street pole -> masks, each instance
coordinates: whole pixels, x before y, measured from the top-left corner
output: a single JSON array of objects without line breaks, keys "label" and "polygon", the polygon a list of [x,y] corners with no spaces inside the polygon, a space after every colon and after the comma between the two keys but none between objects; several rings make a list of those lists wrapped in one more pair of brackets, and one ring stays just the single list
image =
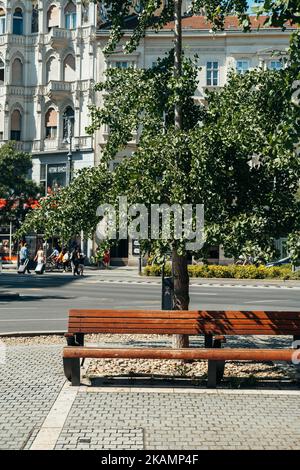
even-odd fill
[{"label": "street pole", "polygon": [[12,252],[12,221],[10,221],[10,226],[9,241],[9,258],[11,262]]},{"label": "street pole", "polygon": [[71,119],[69,116],[68,119],[67,124],[68,128],[68,132],[69,150],[67,156],[67,169],[66,186],[69,186],[70,182],[71,184],[72,174],[72,132]]}]

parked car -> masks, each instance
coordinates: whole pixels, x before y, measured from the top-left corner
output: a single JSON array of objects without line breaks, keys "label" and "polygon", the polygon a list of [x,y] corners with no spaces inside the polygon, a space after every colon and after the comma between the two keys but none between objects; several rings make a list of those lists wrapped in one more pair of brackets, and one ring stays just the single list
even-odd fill
[{"label": "parked car", "polygon": [[270,262],[266,264],[266,267],[270,267],[279,266],[291,263],[291,259],[290,257],[286,257],[279,260]]}]

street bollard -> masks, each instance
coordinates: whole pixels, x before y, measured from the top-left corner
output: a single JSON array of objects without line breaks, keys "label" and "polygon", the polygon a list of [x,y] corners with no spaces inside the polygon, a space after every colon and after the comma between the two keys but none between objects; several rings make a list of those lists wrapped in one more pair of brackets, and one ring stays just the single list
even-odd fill
[{"label": "street bollard", "polygon": [[163,275],[162,280],[162,299],[161,306],[162,310],[172,310],[173,308],[173,292],[174,286],[172,277],[164,277]]}]

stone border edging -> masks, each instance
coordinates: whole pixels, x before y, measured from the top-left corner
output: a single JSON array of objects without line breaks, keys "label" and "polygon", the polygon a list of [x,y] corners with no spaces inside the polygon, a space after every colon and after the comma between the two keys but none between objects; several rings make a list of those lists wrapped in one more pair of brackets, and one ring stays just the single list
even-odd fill
[{"label": "stone border edging", "polygon": [[44,336],[59,335],[63,336],[66,332],[66,330],[61,330],[59,331],[36,331],[14,332],[0,332],[0,337],[27,337]]}]

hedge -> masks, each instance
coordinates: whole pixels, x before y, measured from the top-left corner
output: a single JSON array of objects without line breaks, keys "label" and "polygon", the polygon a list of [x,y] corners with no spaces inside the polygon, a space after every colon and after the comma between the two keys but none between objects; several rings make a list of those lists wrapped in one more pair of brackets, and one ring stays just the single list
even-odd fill
[{"label": "hedge", "polygon": [[[300,271],[293,273],[289,265],[278,267],[268,267],[262,266],[256,267],[252,265],[245,266],[233,265],[224,266],[218,265],[189,265],[188,269],[190,277],[213,278],[224,278],[247,279],[280,279],[284,280],[291,279],[300,279]],[[144,267],[144,275],[149,276],[161,276],[161,266],[157,265],[153,265]],[[168,263],[165,268],[165,276],[171,276],[171,267]]]}]

